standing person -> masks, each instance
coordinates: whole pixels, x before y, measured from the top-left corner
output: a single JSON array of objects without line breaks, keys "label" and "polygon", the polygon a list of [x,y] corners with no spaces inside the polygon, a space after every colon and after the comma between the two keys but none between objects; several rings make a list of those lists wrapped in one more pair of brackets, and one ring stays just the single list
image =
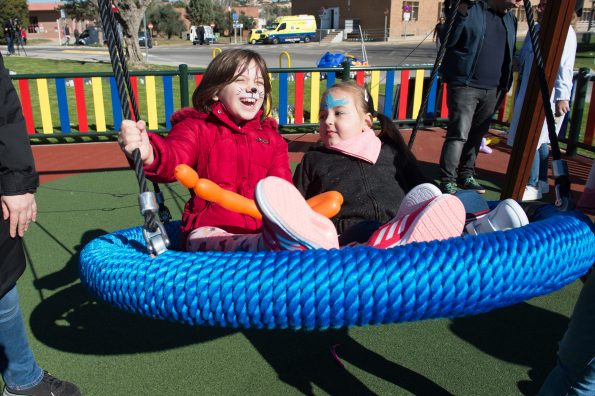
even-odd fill
[{"label": "standing person", "polygon": [[[565,114],[570,110],[570,102],[573,80],[573,71],[577,46],[576,34],[572,26],[577,17],[575,12],[568,32],[564,47],[551,98],[551,106],[556,118],[556,136],[560,131]],[[541,199],[543,194],[549,192],[549,187],[547,179],[549,148],[549,134],[547,122],[544,122],[540,135],[528,182],[525,188],[522,200],[525,201]],[[531,70],[533,63],[534,55],[530,35],[527,34],[518,58],[519,66],[520,81],[511,122],[507,142],[509,146],[513,145],[516,134]],[[537,21],[541,23],[547,0],[541,0],[537,8]],[[539,30],[540,25],[536,23],[535,28]]]},{"label": "standing person", "polygon": [[434,29],[433,36],[433,40],[436,44],[436,48],[439,50],[444,32],[445,24],[445,19],[444,17],[440,17],[440,18]]},{"label": "standing person", "polygon": [[[278,132],[278,123],[266,112],[266,103],[270,100],[271,85],[265,61],[258,53],[250,50],[233,49],[224,51],[215,57],[208,66],[201,83],[194,92],[192,99],[193,107],[180,110],[173,114],[171,131],[166,138],[147,132],[144,122],[123,121],[118,140],[123,151],[130,159],[135,149],[139,148],[147,177],[157,182],[175,182],[175,167],[179,164],[185,164],[196,170],[199,176],[209,179],[226,190],[229,190],[253,200],[256,183],[267,176],[277,176],[291,182],[287,144]],[[190,200],[186,203],[182,219],[183,247],[193,250],[203,242],[212,241],[214,236],[237,234],[250,234],[261,229],[262,222],[251,217],[230,211],[218,205],[206,201],[192,193]]]},{"label": "standing person", "polygon": [[14,27],[10,18],[9,18],[5,21],[4,26],[4,36],[7,42],[7,51],[8,51],[7,55],[13,55],[15,54],[14,43],[15,36],[14,31]]},{"label": "standing person", "polygon": [[586,281],[575,305],[568,328],[559,344],[555,366],[546,379],[537,396],[556,396],[560,395],[591,396],[595,394],[595,275],[591,272]]},{"label": "standing person", "polygon": [[521,0],[478,0],[470,3],[462,2],[455,12],[453,29],[447,45],[447,51],[441,69],[442,77],[448,85],[448,97],[447,101],[449,116],[446,138],[442,148],[440,163],[441,172],[440,176],[442,192],[455,193],[458,187],[484,193],[485,189],[475,180],[475,163],[482,139],[489,129],[490,121],[501,99],[510,88],[512,81],[512,63],[516,39],[517,19],[510,10],[517,7]]},{"label": "standing person", "polygon": [[64,28],[65,44],[67,46],[69,46],[70,42],[70,29],[67,23]]},{"label": "standing person", "polygon": [[24,27],[22,27],[20,32],[23,44],[23,45],[27,45],[27,29]]},{"label": "standing person", "polygon": [[198,29],[198,34],[199,44],[202,45],[205,43],[205,29],[203,25],[199,25],[197,31]]},{"label": "standing person", "polygon": [[37,364],[29,346],[19,304],[16,282],[25,269],[25,258],[21,239],[32,221],[35,221],[37,212],[34,194],[38,185],[38,179],[25,128],[25,124],[19,100],[0,55],[0,128],[0,146],[4,147],[0,154],[0,199],[3,217],[0,222],[0,369],[5,386],[3,392],[3,396],[25,395],[64,395],[80,395],[78,388],[69,382],[59,380],[40,368]]}]

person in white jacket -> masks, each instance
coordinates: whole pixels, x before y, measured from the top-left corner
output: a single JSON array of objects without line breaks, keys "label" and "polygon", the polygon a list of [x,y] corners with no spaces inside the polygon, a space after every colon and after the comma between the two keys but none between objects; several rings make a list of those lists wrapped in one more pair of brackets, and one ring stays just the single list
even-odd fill
[{"label": "person in white jacket", "polygon": [[[575,60],[577,44],[576,34],[572,26],[576,18],[575,14],[568,32],[560,64],[551,97],[551,104],[556,120],[556,134],[559,133],[565,114],[569,111],[573,78],[573,69]],[[541,132],[529,179],[522,200],[525,201],[541,199],[543,193],[549,192],[549,187],[547,179],[549,148],[548,144],[550,143],[547,123],[544,122]],[[531,70],[533,63],[534,55],[530,36],[528,33],[518,56],[519,73],[519,84],[507,141],[508,145],[512,146],[516,134]],[[547,0],[542,0],[537,8],[537,22],[541,21]],[[536,24],[536,30],[540,25]]]}]

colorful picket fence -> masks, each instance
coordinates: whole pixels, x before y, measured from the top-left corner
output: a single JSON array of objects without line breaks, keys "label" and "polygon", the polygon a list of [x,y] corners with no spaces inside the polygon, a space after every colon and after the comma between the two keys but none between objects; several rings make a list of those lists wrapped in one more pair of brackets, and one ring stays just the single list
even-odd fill
[{"label": "colorful picket fence", "polygon": [[[270,105],[272,114],[286,131],[301,126],[312,126],[318,123],[320,99],[322,92],[337,81],[337,72],[347,73],[358,84],[367,86],[379,112],[390,116],[397,122],[405,124],[414,122],[420,111],[431,64],[409,67],[358,67],[347,70],[328,68],[287,68],[269,69],[273,85],[273,99]],[[72,73],[74,74],[13,75],[21,100],[28,133],[36,137],[94,133],[99,134],[112,134],[116,132],[123,118],[115,78],[109,73]],[[134,94],[139,104],[141,116],[146,120],[150,130],[166,132],[171,126],[169,117],[176,109],[189,105],[190,92],[201,83],[203,70],[188,70],[184,64],[177,70],[133,73],[131,78]],[[425,119],[444,121],[448,116],[446,101],[446,86],[435,81],[431,85]],[[510,121],[514,104],[514,90],[517,84],[517,77],[515,74],[513,88],[505,99],[496,115],[497,120],[504,124]],[[584,138],[584,144],[592,145],[595,137],[595,90],[592,91]]]}]

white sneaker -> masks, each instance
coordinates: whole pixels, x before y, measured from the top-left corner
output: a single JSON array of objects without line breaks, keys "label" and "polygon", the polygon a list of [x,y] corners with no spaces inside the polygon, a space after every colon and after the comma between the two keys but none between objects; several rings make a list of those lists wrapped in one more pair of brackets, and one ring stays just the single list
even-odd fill
[{"label": "white sneaker", "polygon": [[525,191],[522,198],[522,201],[533,201],[538,200],[542,198],[542,193],[540,189],[540,188],[528,185],[525,187]]},{"label": "white sneaker", "polygon": [[548,182],[544,181],[539,181],[538,187],[542,194],[546,194],[549,193],[550,189]]},{"label": "white sneaker", "polygon": [[525,212],[517,202],[511,199],[507,199],[500,202],[496,208],[480,219],[470,223],[466,227],[467,234],[476,235],[489,232],[502,231],[527,225],[529,221]]}]

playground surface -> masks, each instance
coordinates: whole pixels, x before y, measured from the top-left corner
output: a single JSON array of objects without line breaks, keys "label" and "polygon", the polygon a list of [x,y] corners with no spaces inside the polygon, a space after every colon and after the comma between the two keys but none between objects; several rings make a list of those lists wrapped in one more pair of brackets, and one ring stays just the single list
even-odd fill
[{"label": "playground surface", "polygon": [[[558,341],[565,330],[581,285],[579,280],[552,294],[478,316],[316,332],[241,330],[186,326],[129,315],[91,298],[80,283],[77,270],[79,252],[90,240],[108,232],[140,225],[142,220],[138,210],[136,179],[115,142],[34,146],[34,154],[42,182],[37,195],[39,214],[25,240],[28,268],[18,284],[26,323],[31,335],[30,341],[40,364],[52,373],[78,384],[85,395],[208,394],[275,394],[490,395],[534,394],[553,365]],[[491,154],[479,154],[478,177],[488,188],[487,199],[498,199],[511,151],[501,142]],[[413,149],[430,177],[437,177],[437,162],[444,130],[419,132]],[[161,186],[174,219],[178,219],[189,192],[176,184]],[[575,197],[582,191],[591,165],[591,159],[568,159]],[[296,163],[316,135],[288,136],[292,165]],[[330,353],[333,347],[341,362]]]}]

